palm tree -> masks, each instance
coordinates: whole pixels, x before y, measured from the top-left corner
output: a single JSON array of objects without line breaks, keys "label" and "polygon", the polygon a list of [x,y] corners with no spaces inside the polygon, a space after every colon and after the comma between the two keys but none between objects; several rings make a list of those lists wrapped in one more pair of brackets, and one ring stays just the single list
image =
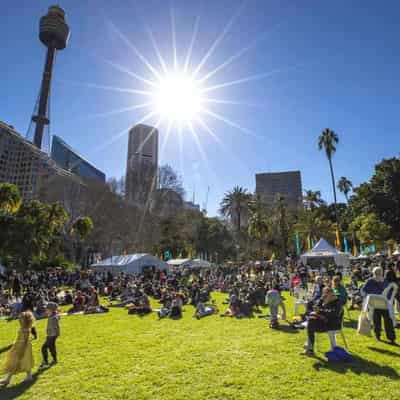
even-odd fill
[{"label": "palm tree", "polygon": [[262,199],[259,195],[255,195],[249,203],[249,209],[250,215],[249,219],[248,232],[250,238],[255,239],[259,247],[258,250],[259,256],[262,257],[262,249],[266,244],[266,240],[270,232],[271,228],[271,222],[269,218],[266,206]]},{"label": "palm tree", "polygon": [[232,221],[236,226],[237,233],[239,234],[241,230],[242,224],[242,216],[248,212],[248,206],[251,196],[247,191],[248,190],[239,186],[235,186],[232,191],[227,192],[222,200],[220,204],[220,213],[226,217],[230,217]]},{"label": "palm tree", "polygon": [[248,230],[249,236],[258,240],[265,239],[268,233],[269,229],[269,223],[268,216],[265,204],[260,196],[261,195],[255,195],[249,203],[249,208],[250,214]]},{"label": "palm tree", "polygon": [[324,200],[321,197],[321,192],[319,191],[305,190],[305,192],[303,198],[303,202],[306,208],[312,210],[324,204]]},{"label": "palm tree", "polygon": [[348,202],[348,195],[350,191],[351,191],[353,186],[352,182],[345,177],[341,177],[338,182],[337,187],[339,190],[339,191],[343,193],[346,199],[347,204]]},{"label": "palm tree", "polygon": [[319,150],[324,149],[329,163],[332,182],[333,193],[334,197],[335,213],[336,223],[337,221],[337,213],[336,208],[337,202],[335,181],[332,163],[332,157],[336,150],[336,146],[339,141],[338,135],[332,130],[326,127],[322,132],[318,139],[318,146]]}]

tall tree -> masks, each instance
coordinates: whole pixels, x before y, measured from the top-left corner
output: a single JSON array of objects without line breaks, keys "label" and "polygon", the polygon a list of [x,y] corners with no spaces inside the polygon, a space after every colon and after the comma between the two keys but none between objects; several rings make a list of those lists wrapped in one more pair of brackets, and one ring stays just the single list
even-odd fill
[{"label": "tall tree", "polygon": [[[327,128],[323,130],[318,139],[318,146],[319,150],[324,150],[328,160],[330,169],[334,199],[335,209],[336,209],[337,200],[336,193],[336,188],[333,168],[332,161],[332,157],[336,150],[336,146],[339,142],[338,135],[332,130]],[[338,222],[337,219],[337,212],[336,215],[336,222]]]},{"label": "tall tree", "polygon": [[257,241],[259,245],[259,255],[262,256],[262,246],[266,243],[267,237],[270,232],[270,228],[271,224],[268,216],[267,209],[264,203],[259,195],[255,195],[249,203],[249,209],[250,213],[248,230],[249,236]]},{"label": "tall tree", "polygon": [[303,202],[306,209],[313,210],[318,207],[324,204],[325,203],[323,199],[321,197],[321,192],[319,191],[305,190],[303,198]]},{"label": "tall tree", "polygon": [[364,183],[358,187],[354,189],[354,193],[350,200],[350,205],[354,211],[355,215],[365,215],[371,213],[375,213],[379,219],[391,228],[396,240],[400,240],[400,158],[395,158],[385,159],[376,165],[374,174],[368,183]]},{"label": "tall tree", "polygon": [[280,256],[282,260],[286,260],[288,246],[289,234],[291,228],[291,224],[290,217],[288,214],[288,210],[286,201],[283,195],[278,194],[275,200],[274,205],[274,219],[276,230],[276,236],[277,236],[280,249]]},{"label": "tall tree", "polygon": [[181,178],[178,174],[170,165],[166,164],[159,167],[158,174],[158,189],[169,189],[174,191],[180,195],[183,199],[185,196],[185,192]]},{"label": "tall tree", "polygon": [[249,202],[251,198],[251,196],[245,188],[239,186],[235,186],[232,191],[227,192],[222,200],[220,204],[220,213],[226,217],[230,217],[234,225],[236,225],[236,230],[239,235],[242,227],[242,222],[243,215],[247,214]]},{"label": "tall tree", "polygon": [[375,244],[376,244],[380,247],[384,246],[385,241],[389,239],[390,235],[390,227],[384,223],[380,221],[374,213],[372,213],[365,215],[361,215],[356,218],[351,225],[351,229],[357,233],[358,238],[362,244],[369,246]]},{"label": "tall tree", "polygon": [[346,199],[347,204],[348,202],[348,195],[352,189],[353,186],[351,181],[349,180],[345,177],[341,177],[338,182],[337,187],[339,190],[339,191],[343,193]]}]

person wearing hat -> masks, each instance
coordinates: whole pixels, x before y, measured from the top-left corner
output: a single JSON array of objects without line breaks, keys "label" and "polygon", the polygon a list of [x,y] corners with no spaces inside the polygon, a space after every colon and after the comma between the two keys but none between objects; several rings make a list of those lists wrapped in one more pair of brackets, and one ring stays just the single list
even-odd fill
[{"label": "person wearing hat", "polygon": [[47,325],[47,333],[46,340],[41,349],[42,353],[43,361],[40,367],[42,369],[49,367],[48,358],[48,350],[50,350],[51,355],[53,359],[53,364],[56,364],[57,362],[56,339],[60,336],[60,331],[58,309],[58,304],[54,302],[49,302],[46,307],[46,312],[48,316]]}]

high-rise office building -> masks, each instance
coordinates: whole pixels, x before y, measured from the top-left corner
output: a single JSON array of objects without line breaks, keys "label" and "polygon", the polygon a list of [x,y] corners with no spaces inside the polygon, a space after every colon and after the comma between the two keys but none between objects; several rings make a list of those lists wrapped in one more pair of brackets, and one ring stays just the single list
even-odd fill
[{"label": "high-rise office building", "polygon": [[0,182],[7,182],[15,184],[19,187],[22,197],[27,200],[40,199],[48,186],[60,181],[67,182],[73,182],[80,186],[81,182],[76,175],[59,167],[49,156],[19,134],[12,126],[0,121]]},{"label": "high-rise office building", "polygon": [[156,128],[142,124],[138,124],[132,128],[129,132],[126,177],[126,198],[128,202],[139,206],[143,206],[149,203],[151,194],[157,187],[158,155],[158,131]]},{"label": "high-rise office building", "polygon": [[290,171],[286,172],[264,173],[256,174],[256,194],[260,195],[267,205],[272,206],[278,194],[283,196],[288,205],[292,207],[297,207],[302,205],[302,190],[301,175],[300,171]]},{"label": "high-rise office building", "polygon": [[51,157],[57,164],[57,165],[66,170],[72,172],[85,179],[105,183],[106,178],[104,173],[95,167],[76,152],[59,137],[54,135],[52,139]]}]

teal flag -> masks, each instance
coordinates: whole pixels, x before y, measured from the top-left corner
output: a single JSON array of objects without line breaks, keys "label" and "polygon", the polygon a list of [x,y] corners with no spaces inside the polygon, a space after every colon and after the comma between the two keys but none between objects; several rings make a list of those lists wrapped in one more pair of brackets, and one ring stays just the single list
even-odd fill
[{"label": "teal flag", "polygon": [[348,242],[346,237],[345,236],[343,240],[344,242],[344,247],[345,253],[349,253],[349,249]]},{"label": "teal flag", "polygon": [[297,231],[295,235],[296,247],[296,252],[297,256],[299,256],[301,252],[300,247],[299,235]]}]

